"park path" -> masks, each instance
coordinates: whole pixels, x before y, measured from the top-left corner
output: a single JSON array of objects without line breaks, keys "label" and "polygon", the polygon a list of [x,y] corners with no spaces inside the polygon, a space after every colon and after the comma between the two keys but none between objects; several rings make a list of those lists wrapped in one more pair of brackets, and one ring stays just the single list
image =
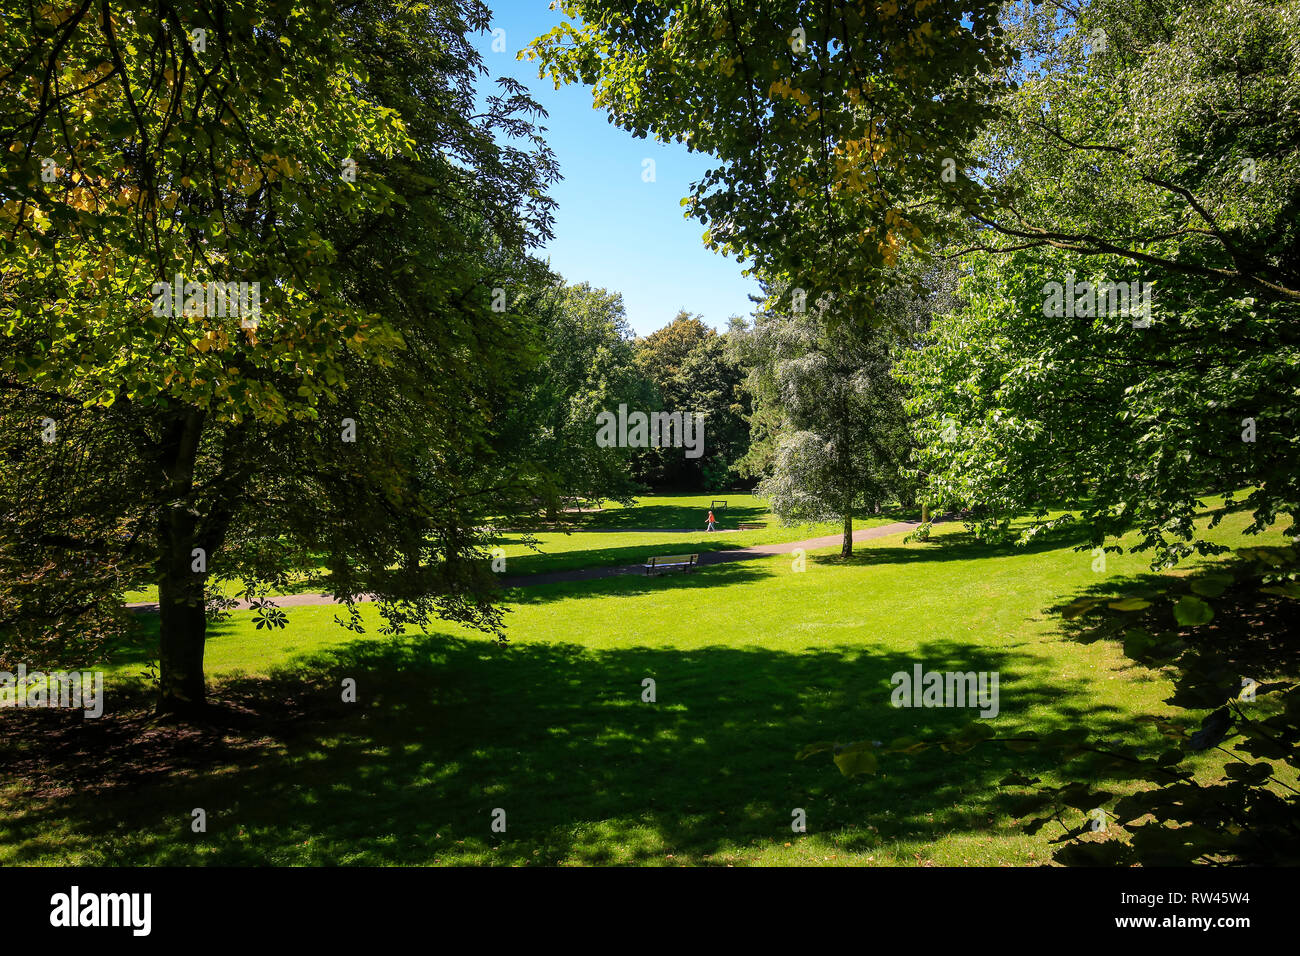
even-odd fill
[{"label": "park path", "polygon": [[[792,542],[766,544],[714,552],[699,552],[699,565],[704,566],[738,561],[753,560],[779,554],[787,554],[799,549],[807,551],[834,546],[841,543],[843,535],[838,533]],[[595,580],[633,574],[645,575],[644,566],[640,563],[631,565],[594,567],[501,578],[501,586],[507,589],[557,583]],[[272,597],[275,604],[281,608],[328,605],[337,603],[332,594],[306,593]],[[855,531],[852,536],[855,543],[915,530],[921,523],[904,521]],[[129,609],[139,611],[157,610],[157,603],[129,603]],[[647,533],[671,531],[698,532],[698,529],[636,529]],[[241,601],[233,607],[242,610],[251,606],[245,601]],[[368,594],[358,600],[370,600]]]}]

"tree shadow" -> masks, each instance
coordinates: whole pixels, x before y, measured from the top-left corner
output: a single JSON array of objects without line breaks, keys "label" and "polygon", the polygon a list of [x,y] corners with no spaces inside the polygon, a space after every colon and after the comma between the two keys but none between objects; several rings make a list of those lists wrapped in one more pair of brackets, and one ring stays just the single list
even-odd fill
[{"label": "tree shadow", "polygon": [[597,568],[605,569],[643,565],[650,556],[693,553],[706,554],[744,549],[751,546],[732,536],[720,535],[712,540],[702,541],[697,538],[680,543],[666,542],[615,547],[592,547],[572,552],[530,553],[510,558],[507,562],[509,580],[518,582],[524,577],[568,573]]},{"label": "tree shadow", "polygon": [[[1300,640],[1300,617],[1295,599],[1262,592],[1247,562],[1231,559],[1178,575],[1150,572],[1111,578],[1075,592],[1073,596],[1045,610],[1062,617],[1062,634],[1069,640],[1084,644],[1106,641],[1122,646],[1136,664],[1165,672],[1174,682],[1174,692],[1165,703],[1198,710],[1220,706],[1226,694],[1239,689],[1242,676],[1259,681],[1296,678]],[[1215,611],[1212,621],[1194,626],[1180,626],[1172,610],[1176,599],[1191,592],[1194,584],[1225,574],[1232,575],[1233,583],[1209,601]],[[1186,647],[1187,653],[1149,661],[1141,653],[1130,653],[1127,636],[1137,630]],[[1128,612],[1110,608],[1107,601],[1091,612],[1066,620],[1062,613],[1074,602],[1089,598],[1122,598],[1142,598],[1151,604]],[[1171,666],[1192,663],[1190,655],[1199,655],[1206,660],[1213,658],[1213,668]]]},{"label": "tree shadow", "polygon": [[[541,604],[557,600],[593,598],[597,599],[618,596],[633,597],[653,592],[670,590],[717,589],[758,580],[770,575],[771,571],[755,561],[731,561],[700,566],[691,571],[679,570],[648,575],[638,566],[608,576],[585,578],[566,581],[517,582],[508,587],[510,603],[519,605]],[[668,553],[662,549],[649,553]]]},{"label": "tree shadow", "polygon": [[979,538],[969,530],[954,530],[926,541],[913,541],[904,546],[881,546],[870,541],[855,543],[854,554],[847,560],[834,556],[819,557],[817,560],[849,565],[905,564],[956,561],[977,561],[983,559],[1020,556],[1083,546],[1088,542],[1087,530],[1073,524],[1066,524],[1057,528],[1042,532],[1023,544],[1012,541],[995,541]]},{"label": "tree shadow", "polygon": [[[700,863],[792,841],[792,810],[805,809],[810,834],[830,835],[844,851],[861,851],[903,840],[934,841],[953,834],[989,832],[991,820],[1011,807],[996,783],[1010,771],[1050,771],[1052,756],[988,745],[957,758],[934,750],[885,756],[877,776],[844,779],[824,754],[799,763],[793,755],[811,741],[947,736],[975,719],[974,709],[891,707],[891,676],[921,663],[927,670],[999,671],[1001,714],[990,722],[996,730],[1049,730],[1086,723],[1101,734],[1128,724],[1128,714],[1083,703],[1082,685],[1062,682],[1049,661],[1009,649],[934,639],[913,655],[857,645],[789,653],[758,647],[592,649],[564,643],[499,646],[485,640],[433,635],[356,641],[293,662],[267,679],[239,678],[219,688],[236,720],[199,731],[163,732],[130,711],[69,727],[53,742],[3,714],[10,771],[31,789],[0,827],[0,836],[29,858],[122,864]],[[339,689],[348,677],[356,681],[358,703],[343,703]],[[206,810],[207,833],[190,832],[192,809]],[[505,834],[490,830],[497,807],[508,814]],[[642,701],[644,679],[655,680],[655,703]]]}]

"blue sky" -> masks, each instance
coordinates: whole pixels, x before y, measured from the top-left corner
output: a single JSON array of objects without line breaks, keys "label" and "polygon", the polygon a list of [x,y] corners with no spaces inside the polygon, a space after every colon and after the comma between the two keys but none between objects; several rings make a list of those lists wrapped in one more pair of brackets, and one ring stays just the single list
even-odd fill
[{"label": "blue sky", "polygon": [[[517,60],[515,53],[563,19],[560,13],[548,9],[548,0],[496,0],[492,27],[505,30],[505,52],[493,52],[491,34],[480,34],[476,42],[491,80],[507,74],[525,84],[548,113],[546,139],[555,153],[564,179],[550,189],[557,202],[553,239],[541,252],[569,282],[585,281],[623,294],[629,323],[637,334],[644,335],[666,325],[681,307],[701,315],[708,324],[724,330],[730,314],[748,315],[753,307],[746,296],[759,293],[757,282],[741,275],[743,264],[707,250],[701,240],[705,224],[684,218],[680,201],[710,165],[708,158],[688,152],[684,146],[640,139],[608,122],[605,111],[592,109],[590,88],[579,84],[555,90],[551,80],[537,78],[537,63]],[[656,182],[642,181],[644,159],[654,159]]]}]

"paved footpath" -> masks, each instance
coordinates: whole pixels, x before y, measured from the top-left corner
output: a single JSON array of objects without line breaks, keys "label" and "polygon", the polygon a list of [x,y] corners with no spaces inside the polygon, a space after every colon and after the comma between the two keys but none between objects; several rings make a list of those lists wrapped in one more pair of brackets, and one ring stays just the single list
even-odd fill
[{"label": "paved footpath", "polygon": [[[833,534],[794,542],[758,545],[730,550],[698,553],[701,566],[756,559],[773,555],[790,553],[798,549],[808,551],[840,545],[843,534]],[[567,570],[501,578],[502,588],[524,587],[563,582],[587,581],[633,574],[645,575],[643,564]],[[912,531],[919,527],[920,522],[898,522],[855,531],[852,538],[855,543]],[[282,608],[325,605],[337,603],[331,594],[305,593],[272,597],[276,605]],[[132,610],[145,611],[157,610],[157,603],[137,603],[128,605]],[[249,608],[248,602],[241,601],[233,607],[240,610]],[[656,531],[693,531],[697,529],[652,529]],[[363,596],[359,600],[368,600],[370,596]]]}]

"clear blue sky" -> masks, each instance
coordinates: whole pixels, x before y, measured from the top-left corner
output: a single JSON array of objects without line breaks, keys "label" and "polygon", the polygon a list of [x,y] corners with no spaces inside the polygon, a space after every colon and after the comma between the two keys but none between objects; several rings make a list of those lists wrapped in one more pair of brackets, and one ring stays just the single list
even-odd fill
[{"label": "clear blue sky", "polygon": [[[493,52],[491,34],[481,34],[476,42],[491,80],[507,74],[525,84],[548,113],[546,138],[557,159],[564,179],[550,190],[557,203],[553,239],[541,252],[569,282],[584,281],[623,294],[629,324],[641,336],[666,325],[681,307],[701,315],[708,324],[722,330],[731,314],[748,315],[753,307],[746,296],[759,293],[757,282],[740,274],[744,265],[705,249],[701,239],[705,225],[684,217],[680,201],[710,165],[710,160],[679,145],[638,138],[608,122],[605,111],[593,109],[590,88],[580,84],[555,89],[551,80],[537,78],[537,63],[515,59],[518,51],[562,20],[562,14],[548,9],[548,0],[495,0],[493,27],[505,30],[505,52]],[[656,182],[642,181],[643,159],[654,159]]]}]

